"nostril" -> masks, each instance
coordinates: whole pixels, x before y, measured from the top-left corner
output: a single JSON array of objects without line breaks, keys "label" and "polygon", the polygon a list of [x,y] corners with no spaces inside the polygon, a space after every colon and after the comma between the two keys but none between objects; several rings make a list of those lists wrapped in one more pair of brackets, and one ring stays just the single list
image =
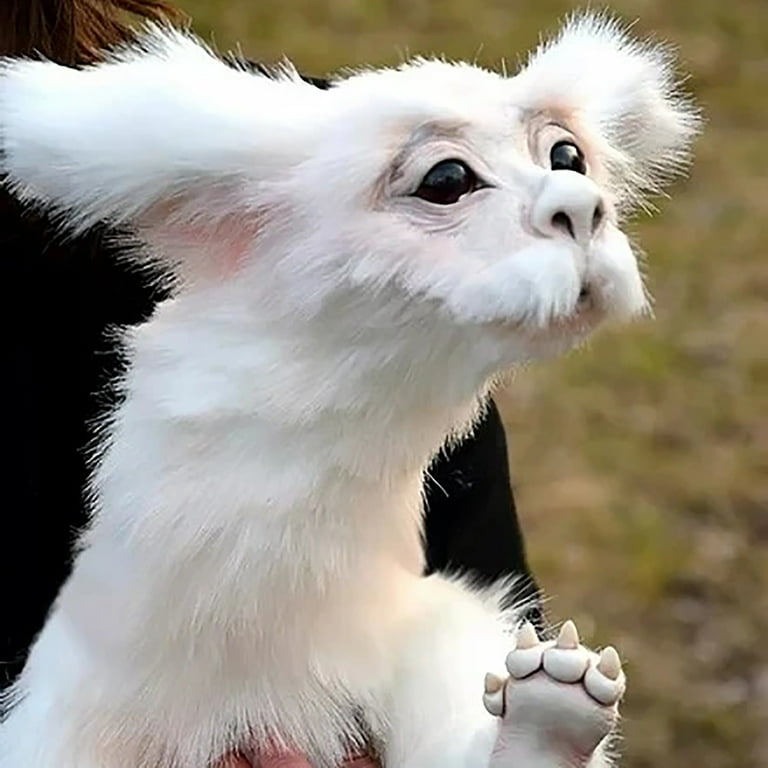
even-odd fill
[{"label": "nostril", "polygon": [[599,227],[604,217],[604,210],[603,206],[600,202],[595,208],[592,219],[592,233],[594,233]]},{"label": "nostril", "polygon": [[570,217],[564,211],[557,211],[552,217],[551,222],[553,227],[569,234],[575,240],[575,231]]},{"label": "nostril", "polygon": [[591,287],[588,283],[584,283],[581,287],[578,297],[576,308],[580,311],[586,311],[590,309],[594,306],[594,299]]}]

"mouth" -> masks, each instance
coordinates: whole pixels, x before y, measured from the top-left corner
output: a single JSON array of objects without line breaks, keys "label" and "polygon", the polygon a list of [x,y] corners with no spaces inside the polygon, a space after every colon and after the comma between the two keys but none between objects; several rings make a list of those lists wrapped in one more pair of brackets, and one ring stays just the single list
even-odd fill
[{"label": "mouth", "polygon": [[577,344],[584,338],[590,335],[605,318],[607,314],[598,290],[586,282],[581,288],[576,301],[569,313],[550,318],[544,325],[534,325],[527,321],[492,323],[505,334],[513,330],[527,338],[530,343],[550,343],[571,345]]},{"label": "mouth", "polygon": [[599,293],[590,283],[583,283],[572,311],[568,314],[553,318],[546,326],[536,333],[536,336],[565,339],[570,338],[576,339],[590,334],[600,323],[604,318],[606,313],[600,299]]}]

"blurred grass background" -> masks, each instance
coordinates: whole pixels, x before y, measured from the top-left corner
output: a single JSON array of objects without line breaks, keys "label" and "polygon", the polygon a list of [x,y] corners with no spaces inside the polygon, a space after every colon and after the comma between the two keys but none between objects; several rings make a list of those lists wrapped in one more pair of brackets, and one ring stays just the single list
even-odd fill
[{"label": "blurred grass background", "polygon": [[[625,767],[757,768],[768,765],[768,269],[768,1],[759,0],[618,0],[610,7],[627,20],[638,19],[635,30],[675,42],[708,121],[691,177],[676,186],[656,219],[638,218],[631,227],[649,255],[649,280],[656,299],[656,320],[601,334],[586,351],[522,372],[500,400],[509,430],[513,471],[532,564],[549,596],[553,618],[576,617],[591,643],[616,642],[627,661],[631,684],[625,707]],[[179,0],[198,32],[224,50],[239,43],[248,57],[271,62],[287,54],[305,73],[321,74],[349,66],[398,63],[406,54],[437,52],[498,68],[502,59],[513,64],[575,4],[551,0]]]}]

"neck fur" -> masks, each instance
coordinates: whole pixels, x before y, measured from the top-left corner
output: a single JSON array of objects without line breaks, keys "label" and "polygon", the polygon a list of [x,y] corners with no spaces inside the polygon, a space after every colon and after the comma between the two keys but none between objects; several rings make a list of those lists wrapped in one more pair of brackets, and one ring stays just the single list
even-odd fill
[{"label": "neck fur", "polygon": [[[187,297],[161,305],[152,320],[132,333],[129,343],[133,364],[125,380],[126,400],[111,418],[111,437],[94,477],[95,519],[90,540],[104,540],[153,567],[184,572],[206,559],[228,589],[248,587],[244,572],[262,569],[301,590],[325,591],[330,581],[350,580],[374,558],[385,558],[410,572],[420,572],[423,560],[420,533],[423,473],[449,434],[467,430],[479,411],[477,378],[451,361],[451,376],[428,370],[434,350],[423,340],[413,339],[413,327],[393,342],[391,354],[383,366],[380,334],[365,334],[340,344],[333,334],[333,323],[324,323],[327,335],[319,338],[284,320],[277,324],[251,313],[245,317],[229,310],[219,316]],[[461,358],[460,344],[452,353]]]}]

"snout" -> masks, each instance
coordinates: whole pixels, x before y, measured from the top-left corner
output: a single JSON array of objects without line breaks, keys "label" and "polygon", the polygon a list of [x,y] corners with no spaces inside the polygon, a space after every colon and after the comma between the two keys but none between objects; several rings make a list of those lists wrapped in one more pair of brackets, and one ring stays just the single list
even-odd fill
[{"label": "snout", "polygon": [[605,216],[605,203],[597,186],[587,177],[576,172],[560,170],[547,173],[537,195],[532,208],[532,224],[534,229],[543,236],[574,241],[583,248],[587,248],[599,230]]},{"label": "snout", "polygon": [[648,305],[636,259],[628,239],[610,220],[608,202],[594,182],[586,176],[575,172],[560,170],[545,173],[531,207],[531,227],[541,238],[540,242],[553,259],[553,267],[574,267],[578,282],[567,285],[568,301],[560,303],[550,316],[565,322],[583,323],[588,316],[596,320],[606,317],[621,319],[638,314]]}]

